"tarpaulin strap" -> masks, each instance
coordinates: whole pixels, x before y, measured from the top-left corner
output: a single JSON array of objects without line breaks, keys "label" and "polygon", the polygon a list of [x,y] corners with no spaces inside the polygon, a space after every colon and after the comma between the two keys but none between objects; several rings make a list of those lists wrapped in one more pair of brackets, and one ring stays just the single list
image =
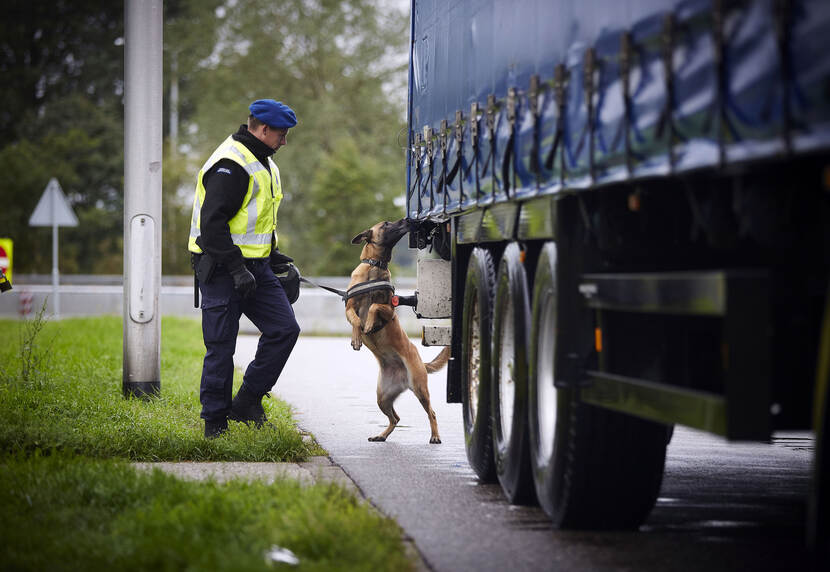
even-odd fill
[{"label": "tarpaulin strap", "polygon": [[479,144],[476,136],[471,142],[473,153],[472,159],[463,172],[463,178],[468,179],[479,157]]},{"label": "tarpaulin strap", "polygon": [[505,193],[509,198],[511,188],[510,179],[510,169],[511,161],[514,156],[514,152],[515,132],[512,128],[506,146],[501,168],[502,182]]},{"label": "tarpaulin strap", "polygon": [[517,98],[516,89],[512,87],[508,89],[507,104],[507,117],[510,131],[501,167],[502,182],[505,193],[509,198],[511,188],[510,173],[511,162],[515,156],[514,150]]},{"label": "tarpaulin strap", "polygon": [[540,143],[539,139],[540,135],[540,115],[538,103],[539,97],[540,79],[538,75],[533,75],[530,79],[530,87],[528,97],[528,101],[533,117],[533,131],[532,146],[530,158],[530,171],[535,174],[538,184],[541,174],[541,168],[539,156],[540,148]]},{"label": "tarpaulin strap", "polygon": [[[430,210],[434,207],[434,198],[431,186],[433,180],[434,170],[432,133],[432,128],[428,126],[424,126],[424,140],[426,147],[426,155],[429,165],[428,175],[419,191],[419,197],[423,194],[426,189],[429,189],[429,194],[430,202],[429,206]],[[419,200],[419,202],[419,208],[421,205]]]},{"label": "tarpaulin strap", "polygon": [[[463,159],[463,113],[458,109],[455,114],[454,134],[454,138],[456,142],[456,147],[455,160],[448,173],[445,169],[439,182],[439,193],[442,187],[450,185],[460,170]],[[464,201],[463,192],[463,188],[459,188],[461,195],[461,200]],[[446,155],[444,155],[444,160],[446,163]]]},{"label": "tarpaulin strap", "polygon": [[[464,124],[463,117],[463,112],[460,110],[456,110],[455,117],[454,133],[456,144],[456,160],[450,172],[447,184],[451,184],[456,175],[459,171],[463,163],[463,128]],[[459,199],[461,203],[465,200],[462,179],[459,182]]]},{"label": "tarpaulin strap", "polygon": [[621,41],[620,64],[620,75],[622,83],[624,114],[623,118],[619,123],[617,130],[612,140],[610,148],[615,150],[620,143],[620,140],[624,137],[626,160],[627,167],[631,170],[630,151],[630,142],[628,137],[631,114],[630,76],[632,53],[632,42],[630,33],[625,32],[622,36]]},{"label": "tarpaulin strap", "polygon": [[587,112],[587,118],[586,123],[577,152],[577,158],[581,152],[581,149],[587,135],[588,143],[588,151],[589,157],[588,161],[591,177],[594,178],[594,135],[596,122],[594,100],[594,94],[599,89],[594,80],[594,75],[598,68],[596,54],[593,48],[589,48],[585,53],[585,58],[583,68],[583,86],[585,95]]},{"label": "tarpaulin strap", "polygon": [[[439,140],[441,157],[441,173],[438,181],[436,184],[436,193],[440,194],[444,192],[446,184],[447,174],[446,164],[447,158],[447,143],[448,125],[446,119],[442,119],[438,136]],[[443,203],[444,211],[446,211],[448,197],[448,193],[444,193]]]},{"label": "tarpaulin strap", "polygon": [[666,94],[665,103],[657,122],[655,133],[657,139],[661,139],[665,130],[668,134],[667,145],[670,165],[674,165],[675,161],[674,154],[674,143],[678,140],[686,142],[687,138],[679,132],[673,118],[675,106],[675,88],[673,62],[673,58],[675,46],[676,23],[673,15],[669,14],[664,18],[662,40],[664,73]]},{"label": "tarpaulin strap", "polygon": [[418,212],[421,212],[420,193],[421,165],[420,150],[420,140],[421,136],[420,133],[415,133],[414,141],[414,145],[412,153],[415,158],[415,165],[416,175],[411,187],[408,191],[408,202],[417,189],[418,193]]},{"label": "tarpaulin strap", "polygon": [[495,178],[495,167],[494,160],[496,149],[496,119],[497,103],[494,94],[489,94],[487,100],[486,121],[490,143],[487,157],[484,162],[485,168],[493,159],[493,163],[491,166],[491,175]]},{"label": "tarpaulin strap", "polygon": [[439,193],[441,192],[440,187],[451,185],[459,171],[460,170],[463,153],[460,144],[455,154],[455,160],[445,178],[442,172],[441,177],[438,181]]},{"label": "tarpaulin strap", "polygon": [[443,187],[451,184],[458,172],[461,161],[462,155],[461,149],[459,148],[456,154],[456,158],[449,172],[444,172],[439,179],[438,184],[438,193],[442,192]]},{"label": "tarpaulin strap", "polygon": [[[583,89],[585,94],[587,113],[585,124],[580,134],[576,147],[572,156],[573,162],[581,155],[583,147],[587,139],[589,139],[593,130],[593,93],[594,89],[593,82],[593,73],[595,66],[594,53],[592,49],[588,49],[585,53],[585,61],[583,67]],[[593,145],[589,144],[589,153],[593,154]],[[592,157],[589,157],[589,165],[592,169]]]},{"label": "tarpaulin strap", "polygon": [[565,98],[565,91],[568,79],[568,74],[567,70],[563,64],[558,64],[555,70],[554,77],[554,94],[558,110],[557,115],[556,130],[553,143],[545,161],[545,166],[547,170],[552,170],[556,154],[559,149],[564,130]]}]

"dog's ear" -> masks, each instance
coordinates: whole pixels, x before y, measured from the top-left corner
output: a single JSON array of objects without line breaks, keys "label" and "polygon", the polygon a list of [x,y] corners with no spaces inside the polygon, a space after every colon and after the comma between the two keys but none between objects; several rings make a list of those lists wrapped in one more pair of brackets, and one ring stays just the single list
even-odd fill
[{"label": "dog's ear", "polygon": [[363,241],[370,241],[373,232],[371,228],[365,230],[356,236],[351,240],[351,244],[356,245]]}]

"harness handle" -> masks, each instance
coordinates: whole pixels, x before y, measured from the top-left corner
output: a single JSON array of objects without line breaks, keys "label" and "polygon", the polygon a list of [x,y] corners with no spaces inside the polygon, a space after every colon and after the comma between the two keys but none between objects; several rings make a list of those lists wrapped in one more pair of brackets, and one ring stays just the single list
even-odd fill
[{"label": "harness handle", "polygon": [[402,305],[407,306],[415,307],[417,304],[417,295],[407,296],[403,296],[393,295],[391,299],[391,303],[393,307],[397,307]]}]

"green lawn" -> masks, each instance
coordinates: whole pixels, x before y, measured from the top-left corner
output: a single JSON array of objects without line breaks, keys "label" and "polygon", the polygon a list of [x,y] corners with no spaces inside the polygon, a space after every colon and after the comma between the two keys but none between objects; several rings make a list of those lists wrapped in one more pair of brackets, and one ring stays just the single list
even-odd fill
[{"label": "green lawn", "polygon": [[[122,371],[122,321],[115,317],[97,317],[49,322],[34,338],[33,358],[20,351],[21,329],[33,325],[12,321],[0,321],[0,339],[13,341],[0,349],[0,419],[0,446],[8,451],[57,448],[93,457],[117,457],[141,461],[186,460],[296,461],[320,451],[309,450],[296,429],[287,405],[276,399],[264,399],[264,405],[277,430],[260,431],[234,422],[227,436],[211,441],[204,440],[198,397],[201,360],[204,353],[199,324],[191,319],[163,318],[161,398],[149,400],[124,399],[121,391]],[[236,386],[241,382],[237,371]]]},{"label": "green lawn", "polygon": [[304,442],[291,417],[289,406],[275,399],[265,400],[267,412],[277,429],[257,430],[233,422],[229,433],[215,440],[204,440],[199,416],[198,389],[203,351],[198,321],[165,317],[162,324],[162,395],[152,400],[126,399],[121,395],[122,329],[120,317],[102,317],[46,322],[38,332],[39,322],[0,321],[0,399],[0,570],[184,570],[261,570],[280,566],[266,563],[265,552],[274,545],[290,548],[301,560],[298,570],[406,570],[412,568],[402,549],[400,528],[339,487],[326,484],[302,487],[284,479],[270,485],[258,482],[185,482],[157,471],[145,473],[134,470],[127,461],[182,460],[297,461],[322,451]]}]

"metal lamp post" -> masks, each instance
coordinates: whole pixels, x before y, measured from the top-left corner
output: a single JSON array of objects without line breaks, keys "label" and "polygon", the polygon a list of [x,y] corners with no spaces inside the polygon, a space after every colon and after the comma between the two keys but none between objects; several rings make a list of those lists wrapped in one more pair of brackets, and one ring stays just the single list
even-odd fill
[{"label": "metal lamp post", "polygon": [[161,318],[159,314],[159,298],[161,279],[162,100],[162,33],[163,11],[162,0],[125,0],[125,177],[124,230],[123,391],[126,396],[144,396],[158,394],[160,390],[160,352]]}]

